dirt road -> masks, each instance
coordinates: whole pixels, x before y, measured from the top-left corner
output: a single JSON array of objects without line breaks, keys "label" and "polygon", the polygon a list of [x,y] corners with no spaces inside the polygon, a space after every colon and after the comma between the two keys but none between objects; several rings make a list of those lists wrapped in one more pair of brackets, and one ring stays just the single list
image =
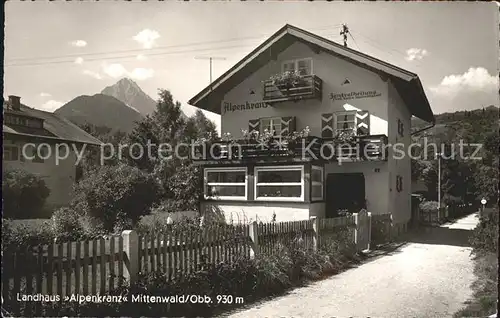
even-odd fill
[{"label": "dirt road", "polygon": [[232,314],[228,317],[236,318],[245,317],[393,317],[449,317],[462,308],[464,302],[473,295],[470,286],[474,279],[473,264],[470,254],[471,249],[467,245],[467,237],[478,221],[477,216],[471,215],[456,222],[427,230],[408,238],[408,242],[389,254],[371,259],[358,267],[303,288],[296,289],[289,294],[251,307]]}]

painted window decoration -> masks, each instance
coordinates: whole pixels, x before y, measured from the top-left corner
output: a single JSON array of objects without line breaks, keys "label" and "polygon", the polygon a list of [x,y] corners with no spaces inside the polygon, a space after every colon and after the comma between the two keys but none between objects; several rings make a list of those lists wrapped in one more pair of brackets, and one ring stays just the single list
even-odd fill
[{"label": "painted window decoration", "polygon": [[291,60],[283,62],[282,67],[282,71],[283,73],[288,72],[296,72],[300,75],[302,76],[311,75],[313,74],[312,63],[312,58],[303,58],[305,59],[301,59]]},{"label": "painted window decoration", "polygon": [[303,166],[274,166],[270,167],[255,167],[255,196],[256,200],[285,200],[302,201],[304,198],[304,171]]},{"label": "painted window decoration", "polygon": [[399,119],[398,120],[398,132],[399,136],[404,137],[404,126],[403,122]]},{"label": "painted window decoration", "polygon": [[205,186],[205,199],[228,200],[247,200],[247,168],[205,168],[204,172]]},{"label": "painted window decoration", "polygon": [[280,136],[282,131],[281,117],[278,117],[274,118],[264,118],[260,119],[260,132],[263,133],[267,128],[268,132],[273,132],[275,137],[276,136]]},{"label": "painted window decoration", "polygon": [[403,191],[403,180],[402,176],[398,175],[396,177],[396,188],[397,192],[399,192]]},{"label": "painted window decoration", "polygon": [[311,199],[314,200],[323,200],[323,193],[324,175],[323,168],[318,166],[312,166],[311,175]]}]

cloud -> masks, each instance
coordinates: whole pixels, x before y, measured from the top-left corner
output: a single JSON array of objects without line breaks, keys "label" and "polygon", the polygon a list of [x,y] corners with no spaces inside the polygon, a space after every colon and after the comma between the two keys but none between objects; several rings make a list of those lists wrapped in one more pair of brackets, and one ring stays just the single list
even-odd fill
[{"label": "cloud", "polygon": [[74,63],[78,64],[82,64],[84,61],[85,60],[81,57],[77,57],[74,62]]},{"label": "cloud", "polygon": [[109,76],[113,78],[117,78],[125,76],[127,73],[127,71],[123,65],[116,63],[112,64],[104,64],[103,67],[103,72]]},{"label": "cloud", "polygon": [[145,60],[148,58],[142,54],[138,54],[140,55],[137,55],[136,59],[139,60]]},{"label": "cloud", "polygon": [[428,55],[428,51],[424,49],[415,48],[411,48],[406,51],[406,55],[405,59],[408,61],[421,60],[426,56]]},{"label": "cloud", "polygon": [[43,97],[49,97],[52,95],[49,93],[42,92],[41,94],[40,92],[40,96]]},{"label": "cloud", "polygon": [[131,78],[139,80],[144,80],[150,78],[154,76],[154,70],[152,69],[139,68],[135,68],[129,75]]},{"label": "cloud", "polygon": [[150,78],[154,76],[154,69],[136,68],[135,67],[132,71],[128,71],[122,64],[114,63],[112,64],[103,64],[102,68],[104,73],[112,78],[116,78],[129,77],[133,79],[140,80],[144,80]]},{"label": "cloud", "polygon": [[479,67],[474,68],[470,67],[465,73],[458,75],[449,75],[444,77],[439,85],[430,88],[431,92],[437,95],[447,97],[454,97],[463,92],[476,92],[487,93],[496,92],[498,89],[498,80],[497,76],[491,75],[489,73],[485,68]]},{"label": "cloud", "polygon": [[83,47],[87,46],[87,42],[83,40],[77,40],[70,42],[71,45],[75,47]]},{"label": "cloud", "polygon": [[45,103],[41,105],[41,109],[47,111],[52,112],[64,105],[64,103],[59,101],[54,100],[50,100]]},{"label": "cloud", "polygon": [[160,35],[157,31],[149,29],[145,29],[143,30],[133,37],[134,40],[141,44],[144,48],[149,49],[153,47],[155,43],[155,42],[160,36]]},{"label": "cloud", "polygon": [[83,73],[85,75],[87,75],[99,80],[103,79],[102,78],[102,77],[99,73],[88,70],[84,70]]}]

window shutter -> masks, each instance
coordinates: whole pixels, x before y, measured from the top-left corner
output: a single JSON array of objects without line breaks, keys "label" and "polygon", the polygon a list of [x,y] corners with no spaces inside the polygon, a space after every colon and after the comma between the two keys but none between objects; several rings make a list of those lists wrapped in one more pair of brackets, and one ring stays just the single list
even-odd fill
[{"label": "window shutter", "polygon": [[253,120],[249,120],[249,133],[256,132],[260,132],[260,119],[251,119]]},{"label": "window shutter", "polygon": [[359,111],[356,113],[357,121],[357,134],[360,135],[369,135],[370,133],[370,119],[369,112],[367,111]]},{"label": "window shutter", "polygon": [[333,113],[329,113],[325,114],[322,114],[321,121],[322,122],[321,127],[321,137],[324,138],[329,138],[333,137],[333,131],[334,117]]},{"label": "window shutter", "polygon": [[288,135],[295,131],[296,129],[296,117],[282,117],[281,120],[281,135],[284,136]]}]

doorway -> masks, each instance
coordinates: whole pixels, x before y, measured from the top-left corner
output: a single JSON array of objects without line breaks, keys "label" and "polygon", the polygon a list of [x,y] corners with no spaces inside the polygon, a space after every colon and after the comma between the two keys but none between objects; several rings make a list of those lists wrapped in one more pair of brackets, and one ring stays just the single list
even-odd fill
[{"label": "doorway", "polygon": [[328,218],[339,217],[338,210],[347,210],[351,213],[356,213],[363,208],[366,208],[365,185],[365,179],[363,173],[335,173],[331,174],[328,174],[326,180],[326,207],[325,216]]}]

